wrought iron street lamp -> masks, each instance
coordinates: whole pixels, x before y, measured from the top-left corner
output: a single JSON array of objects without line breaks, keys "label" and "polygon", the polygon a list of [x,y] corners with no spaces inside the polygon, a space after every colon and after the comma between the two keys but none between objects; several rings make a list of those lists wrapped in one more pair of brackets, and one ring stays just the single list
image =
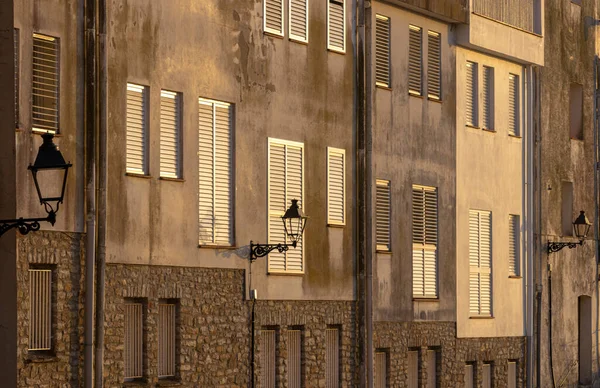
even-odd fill
[{"label": "wrought iron street lamp", "polygon": [[66,163],[62,155],[57,146],[53,142],[54,135],[50,133],[42,134],[43,142],[39,149],[35,162],[27,168],[31,171],[40,202],[44,207],[48,215],[44,218],[23,218],[4,220],[0,220],[0,236],[13,228],[17,228],[21,234],[25,235],[31,231],[36,231],[40,229],[40,222],[48,222],[53,226],[56,221],[56,214],[59,209],[59,205],[63,202],[66,185],[68,171],[72,164]]},{"label": "wrought iron street lamp", "polygon": [[581,211],[579,216],[577,218],[573,223],[575,235],[579,240],[579,242],[548,242],[548,253],[557,252],[566,247],[573,249],[578,245],[582,245],[586,238],[592,225],[585,215],[585,211]]}]

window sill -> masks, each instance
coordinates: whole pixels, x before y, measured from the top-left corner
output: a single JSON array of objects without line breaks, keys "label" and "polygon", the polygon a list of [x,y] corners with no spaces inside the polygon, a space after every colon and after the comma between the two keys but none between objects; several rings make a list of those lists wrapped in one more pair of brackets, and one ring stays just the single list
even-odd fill
[{"label": "window sill", "polygon": [[263,31],[263,34],[272,37],[282,39],[284,38],[284,34],[282,34],[275,32],[267,31]]},{"label": "window sill", "polygon": [[430,302],[439,303],[441,299],[437,298],[417,297],[413,297],[413,302]]},{"label": "window sill", "polygon": [[346,225],[344,224],[329,223],[328,222],[327,227],[336,228],[345,228]]},{"label": "window sill", "polygon": [[141,178],[146,179],[151,179],[152,177],[151,175],[143,174],[134,173],[126,172],[125,175],[131,177]]},{"label": "window sill", "polygon": [[54,137],[62,137],[62,136],[59,130],[48,130],[32,128],[31,131],[32,134],[41,135],[45,134],[46,133],[50,133],[54,135]]},{"label": "window sill", "polygon": [[409,91],[408,94],[411,97],[419,98],[420,99],[424,99],[424,96],[420,93],[415,92],[411,91]]},{"label": "window sill", "polygon": [[49,363],[58,361],[58,359],[55,355],[51,354],[28,354],[24,361],[25,364],[34,363]]},{"label": "window sill", "polygon": [[205,245],[200,244],[199,243],[198,248],[203,249],[218,249],[235,250],[239,249],[239,247],[230,245],[229,246],[225,245],[217,245],[203,244]]},{"label": "window sill", "polygon": [[391,250],[378,250],[380,249],[376,250],[376,253],[381,254],[390,254],[391,256],[392,252]]},{"label": "window sill", "polygon": [[482,131],[489,133],[497,133],[497,131],[493,129],[482,128],[481,127]]},{"label": "window sill", "polygon": [[342,50],[328,47],[327,50],[328,52],[337,53],[335,54],[345,55],[346,53],[345,49],[343,52]]},{"label": "window sill", "polygon": [[163,176],[159,177],[160,180],[176,182],[184,182],[186,181],[182,178],[181,178],[161,177]]},{"label": "window sill", "polygon": [[494,319],[494,317],[492,316],[470,316],[469,319],[479,320],[483,320]]},{"label": "window sill", "polygon": [[392,91],[392,88],[389,86],[377,83],[376,84],[376,88],[389,91]]},{"label": "window sill", "polygon": [[289,41],[292,42],[307,46],[308,46],[309,42],[308,41],[304,41],[300,39],[289,37]]},{"label": "window sill", "polygon": [[442,99],[441,98],[437,98],[428,96],[428,101],[439,103],[441,104],[442,103]]},{"label": "window sill", "polygon": [[517,139],[518,140],[522,139],[522,136],[518,135],[509,134],[508,136],[511,138]]},{"label": "window sill", "polygon": [[570,137],[570,140],[580,142],[584,142],[584,140],[582,139],[574,138]]},{"label": "window sill", "polygon": [[274,272],[268,271],[268,275],[271,276],[301,276],[299,277],[304,276],[305,273],[303,272]]},{"label": "window sill", "polygon": [[522,276],[518,275],[509,275],[508,278],[511,279],[522,279]]},{"label": "window sill", "polygon": [[468,128],[480,130],[481,128],[478,126],[467,124],[465,124],[465,127]]}]

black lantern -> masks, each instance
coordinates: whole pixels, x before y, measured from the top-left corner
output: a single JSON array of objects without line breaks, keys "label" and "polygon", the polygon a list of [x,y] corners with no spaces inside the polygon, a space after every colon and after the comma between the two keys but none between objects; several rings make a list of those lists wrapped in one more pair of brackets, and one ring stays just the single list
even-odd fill
[{"label": "black lantern", "polygon": [[304,216],[302,211],[298,205],[298,200],[292,198],[291,202],[293,202],[282,217],[283,222],[286,235],[291,242],[293,247],[295,248],[300,240],[301,240],[306,223],[308,217]]},{"label": "black lantern", "polygon": [[577,238],[583,241],[587,236],[591,227],[591,223],[587,218],[584,211],[580,211],[580,214],[577,218],[573,223],[574,232]]}]

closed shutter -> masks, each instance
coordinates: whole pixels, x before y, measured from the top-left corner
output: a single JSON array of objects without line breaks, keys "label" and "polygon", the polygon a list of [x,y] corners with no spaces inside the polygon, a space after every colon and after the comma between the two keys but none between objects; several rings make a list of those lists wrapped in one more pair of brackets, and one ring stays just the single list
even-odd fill
[{"label": "closed shutter", "polygon": [[288,372],[288,388],[300,388],[302,384],[301,365],[302,344],[301,339],[301,330],[288,330],[287,336],[288,356],[287,370]]},{"label": "closed shutter", "polygon": [[413,350],[408,352],[408,388],[419,388],[419,351]]},{"label": "closed shutter", "polygon": [[485,66],[483,68],[483,77],[482,92],[483,96],[482,113],[482,124],[484,129],[493,130],[494,126],[494,101],[493,97],[494,89],[494,77],[493,68]]},{"label": "closed shutter", "polygon": [[289,38],[303,42],[308,42],[308,0],[289,0]]},{"label": "closed shutter", "polygon": [[437,362],[438,364],[437,355],[437,351],[433,349],[429,349],[431,350],[427,350],[427,388],[438,388],[437,381]]},{"label": "closed shutter", "polygon": [[520,136],[519,115],[519,75],[509,74],[509,130],[509,134],[515,136]]},{"label": "closed shutter", "polygon": [[345,0],[328,0],[328,49],[340,52],[345,52]]},{"label": "closed shutter", "polygon": [[441,72],[442,74],[441,65],[441,36],[438,32],[428,31],[428,73],[427,72],[428,97],[433,99],[440,100],[441,98]]},{"label": "closed shutter", "polygon": [[124,333],[125,337],[124,348],[124,376],[126,381],[131,380],[138,379],[143,377],[143,350],[144,346],[143,323],[143,303],[127,302],[124,305]]},{"label": "closed shutter", "polygon": [[181,155],[181,98],[179,93],[161,90],[160,123],[160,176],[170,178],[181,178],[181,169],[180,165]]},{"label": "closed shutter", "polygon": [[381,180],[377,179],[376,184],[376,249],[382,251],[391,251],[391,234],[390,230],[391,222],[391,195],[390,182],[386,180]]},{"label": "closed shutter", "polygon": [[340,372],[340,352],[339,333],[339,329],[335,328],[327,328],[326,333],[326,388],[339,388],[340,384],[339,382]]},{"label": "closed shutter", "polygon": [[345,225],[345,150],[328,147],[328,223],[330,224]]},{"label": "closed shutter", "polygon": [[469,215],[469,252],[470,274],[469,284],[470,286],[470,315],[491,316],[492,308],[491,299],[492,299],[491,268],[491,213],[487,211],[470,210]]},{"label": "closed shutter", "polygon": [[465,365],[464,378],[464,387],[467,388],[475,388],[474,380],[474,373],[475,369],[473,364],[467,364]]},{"label": "closed shutter", "polygon": [[173,303],[159,302],[158,308],[159,312],[158,327],[158,377],[174,377],[176,373],[176,304]]},{"label": "closed shutter", "polygon": [[264,0],[263,6],[264,5],[263,11],[264,13],[264,31],[278,35],[283,37],[283,14],[284,10],[283,1],[285,0]]},{"label": "closed shutter", "polygon": [[391,87],[390,72],[390,58],[391,54],[390,49],[390,18],[378,14],[376,15],[375,38],[375,45],[376,75],[376,84],[382,86],[387,87]]},{"label": "closed shutter", "polygon": [[262,387],[267,388],[275,388],[276,376],[276,334],[275,330],[263,330],[261,332],[261,377]]},{"label": "closed shutter", "polygon": [[517,363],[514,361],[509,361],[508,364],[508,388],[517,388]]},{"label": "closed shutter", "polygon": [[15,117],[15,128],[19,128],[19,103],[20,81],[20,38],[19,29],[14,29],[14,87]]},{"label": "closed shutter", "polygon": [[387,388],[387,352],[375,352],[375,358],[374,379],[375,381],[374,388]]},{"label": "closed shutter", "polygon": [[34,33],[33,35],[32,72],[32,130],[44,132],[57,133],[59,128],[59,43],[57,38]]},{"label": "closed shutter", "polygon": [[[303,143],[298,143],[269,139],[269,163],[268,180],[269,208],[268,235],[269,243],[289,243],[286,236],[281,218],[290,205],[292,199],[297,199],[299,207],[303,208]],[[289,272],[300,273],[304,272],[303,257],[303,237],[298,242],[296,248],[290,248],[287,252],[281,253],[274,251],[269,254],[268,263],[269,272]]]},{"label": "closed shutter", "polygon": [[412,195],[413,259],[413,297],[437,298],[438,294],[437,289],[437,246],[438,220],[437,189],[433,187],[429,187],[414,185]]},{"label": "closed shutter", "polygon": [[51,350],[52,346],[52,301],[53,297],[52,286],[52,270],[46,269],[29,269],[29,339],[28,350],[32,351],[45,350]]},{"label": "closed shutter", "polygon": [[492,388],[492,368],[491,364],[487,363],[483,363],[482,374],[482,388]]},{"label": "closed shutter", "polygon": [[516,215],[509,215],[509,242],[508,246],[509,250],[509,275],[514,276],[519,276],[520,272],[520,216]]},{"label": "closed shutter", "polygon": [[129,173],[146,175],[148,173],[147,166],[147,134],[148,130],[147,119],[147,87],[129,83],[127,85],[127,114],[126,123],[127,129],[126,140],[126,172]]},{"label": "closed shutter", "polygon": [[477,68],[477,64],[472,62],[467,62],[466,65],[465,106],[465,110],[466,124],[471,126],[478,127],[478,101],[477,97],[478,93],[477,86],[478,73]]},{"label": "closed shutter", "polygon": [[409,93],[416,95],[422,95],[422,28],[411,25],[409,27],[409,54],[408,79]]},{"label": "closed shutter", "polygon": [[200,98],[199,103],[199,239],[201,244],[231,245],[233,240],[232,189],[231,145],[232,141],[232,108],[231,104]]}]

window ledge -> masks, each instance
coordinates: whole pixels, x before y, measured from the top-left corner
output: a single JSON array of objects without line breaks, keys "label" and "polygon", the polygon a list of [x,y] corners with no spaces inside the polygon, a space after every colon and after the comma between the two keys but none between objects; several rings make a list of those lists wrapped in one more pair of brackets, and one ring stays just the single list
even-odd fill
[{"label": "window ledge", "polygon": [[381,254],[390,254],[391,256],[392,252],[391,250],[376,250],[376,253]]},{"label": "window ledge", "polygon": [[161,180],[167,181],[180,182],[184,182],[186,181],[182,178],[163,177],[162,177],[162,176],[158,178]]},{"label": "window ledge", "polygon": [[492,316],[470,316],[469,319],[480,320],[494,319],[494,317]]},{"label": "window ledge", "polygon": [[58,357],[57,356],[48,354],[49,355],[38,354],[40,355],[32,354],[28,354],[24,361],[26,363],[24,364],[35,363],[49,363],[58,361]]},{"label": "window ledge", "polygon": [[125,175],[130,177],[134,177],[146,179],[150,179],[153,177],[150,175],[146,174],[142,174],[126,172]]},{"label": "window ledge", "polygon": [[200,244],[199,243],[198,248],[203,249],[219,249],[236,250],[240,248],[236,246],[219,245],[215,245],[205,244],[204,245]]},{"label": "window ledge", "polygon": [[347,225],[343,224],[329,223],[328,222],[327,227],[336,228],[343,228]]},{"label": "window ledge", "polygon": [[465,127],[479,130],[482,129],[478,126],[467,124],[465,124]]},{"label": "window ledge", "polygon": [[413,302],[430,302],[439,303],[441,299],[437,298],[417,297],[413,297]]},{"label": "window ledge", "polygon": [[580,142],[584,142],[584,140],[582,139],[574,138],[570,137],[570,140]]},{"label": "window ledge", "polygon": [[429,97],[428,95],[428,101],[439,103],[442,103],[443,100],[441,98]]},{"label": "window ledge", "polygon": [[275,32],[267,31],[263,31],[263,34],[272,37],[282,39],[284,38],[284,34],[280,34]]},{"label": "window ledge", "polygon": [[408,93],[410,97],[415,97],[420,99],[424,99],[424,95],[423,97],[422,93],[412,92],[414,91],[409,91]]},{"label": "window ledge", "polygon": [[308,41],[304,41],[300,39],[291,37],[289,37],[289,41],[292,42],[297,43],[299,44],[308,46],[309,42]]},{"label": "window ledge", "polygon": [[346,53],[346,52],[339,49],[332,48],[328,47],[327,50],[329,52],[330,52],[338,54],[345,55]]},{"label": "window ledge", "polygon": [[511,275],[507,278],[512,279],[522,279],[522,276],[518,275]]},{"label": "window ledge", "polygon": [[518,135],[510,134],[508,136],[511,138],[518,139],[518,140],[522,139],[522,136]]},{"label": "window ledge", "polygon": [[305,273],[303,272],[273,272],[269,271],[268,274],[270,276],[304,276]]},{"label": "window ledge", "polygon": [[376,82],[376,88],[389,91],[392,91],[392,88],[389,86],[384,85],[380,84],[377,84]]},{"label": "window ledge", "polygon": [[482,131],[490,133],[497,133],[497,131],[493,129],[482,128],[481,127]]}]

